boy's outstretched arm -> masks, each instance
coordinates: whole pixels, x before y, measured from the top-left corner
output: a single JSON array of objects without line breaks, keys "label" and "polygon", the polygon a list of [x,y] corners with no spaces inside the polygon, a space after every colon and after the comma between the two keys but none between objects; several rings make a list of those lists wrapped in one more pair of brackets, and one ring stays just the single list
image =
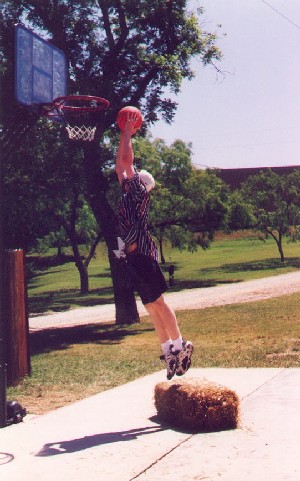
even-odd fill
[{"label": "boy's outstretched arm", "polygon": [[127,178],[130,179],[134,177],[135,173],[133,164],[134,160],[134,155],[132,143],[132,135],[134,135],[138,129],[133,126],[136,124],[137,116],[133,113],[129,113],[126,120],[124,132],[121,132],[118,150],[116,160],[116,174],[117,172],[119,182],[122,183],[123,179]]}]

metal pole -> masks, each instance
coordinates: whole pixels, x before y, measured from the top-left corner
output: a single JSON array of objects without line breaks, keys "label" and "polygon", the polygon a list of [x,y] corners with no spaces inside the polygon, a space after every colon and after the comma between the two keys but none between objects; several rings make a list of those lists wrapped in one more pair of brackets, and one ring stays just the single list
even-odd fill
[{"label": "metal pole", "polygon": [[4,232],[3,213],[3,167],[2,160],[0,157],[0,428],[7,426],[7,414],[6,383],[6,335],[4,311],[4,239],[3,230]]}]

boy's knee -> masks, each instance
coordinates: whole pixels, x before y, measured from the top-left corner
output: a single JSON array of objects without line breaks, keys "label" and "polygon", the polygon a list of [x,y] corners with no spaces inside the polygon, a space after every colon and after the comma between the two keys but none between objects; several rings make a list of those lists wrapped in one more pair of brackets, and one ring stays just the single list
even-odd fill
[{"label": "boy's knee", "polygon": [[163,305],[164,305],[164,300],[163,296],[160,296],[160,297],[153,301],[146,304],[145,303],[145,308],[155,309]]},{"label": "boy's knee", "polygon": [[153,303],[154,304],[157,306],[160,306],[165,304],[165,301],[163,296],[161,295],[160,297],[156,299]]}]

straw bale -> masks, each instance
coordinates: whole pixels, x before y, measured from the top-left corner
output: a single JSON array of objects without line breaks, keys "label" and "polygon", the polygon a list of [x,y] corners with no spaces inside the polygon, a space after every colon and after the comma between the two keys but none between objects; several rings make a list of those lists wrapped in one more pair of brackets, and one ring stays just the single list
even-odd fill
[{"label": "straw bale", "polygon": [[224,386],[210,382],[205,379],[191,378],[164,382],[160,382],[155,387],[154,396],[155,406],[157,410],[158,417],[172,426],[180,428],[190,432],[210,432],[237,428],[239,415],[239,399],[236,393],[232,390]]}]

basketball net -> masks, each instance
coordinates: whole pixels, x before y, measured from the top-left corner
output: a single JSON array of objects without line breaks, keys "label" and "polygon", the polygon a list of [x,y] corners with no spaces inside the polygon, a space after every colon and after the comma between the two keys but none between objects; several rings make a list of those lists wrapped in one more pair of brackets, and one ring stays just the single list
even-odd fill
[{"label": "basketball net", "polygon": [[44,114],[49,120],[55,121],[63,124],[67,132],[69,139],[75,141],[86,141],[90,142],[94,140],[98,124],[99,124],[104,113],[110,104],[106,99],[94,96],[79,95],[75,96],[61,97],[56,99],[50,104],[46,104],[43,106]]},{"label": "basketball net", "polygon": [[88,126],[82,125],[81,126],[77,125],[72,126],[66,123],[65,127],[68,134],[68,136],[70,140],[86,141],[93,141],[95,137],[95,134],[97,127]]}]

